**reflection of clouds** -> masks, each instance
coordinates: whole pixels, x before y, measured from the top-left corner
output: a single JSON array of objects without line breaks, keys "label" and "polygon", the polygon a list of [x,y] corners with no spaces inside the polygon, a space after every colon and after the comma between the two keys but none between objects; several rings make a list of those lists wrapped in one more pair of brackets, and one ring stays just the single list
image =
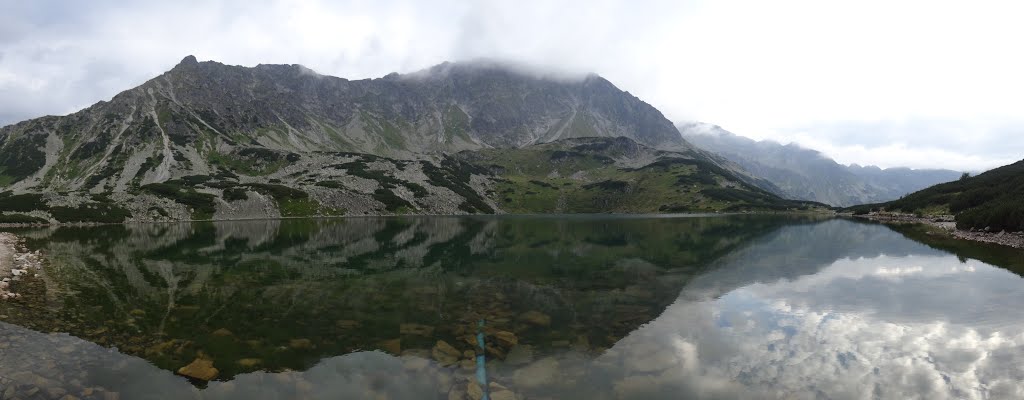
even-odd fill
[{"label": "reflection of clouds", "polygon": [[[871,398],[898,399],[910,398],[947,399],[1019,398],[1024,395],[1024,368],[1019,361],[1024,358],[1024,335],[1021,331],[984,333],[973,328],[939,322],[902,324],[878,320],[864,315],[822,312],[755,298],[748,294],[736,294],[738,298],[715,302],[677,304],[658,320],[620,343],[604,357],[622,357],[627,360],[653,345],[672,354],[672,362],[660,362],[668,368],[663,373],[643,374],[648,386],[682,389],[700,399],[735,396],[747,398],[824,398],[847,399]],[[637,370],[624,362],[622,376],[637,375]],[[622,382],[640,379],[622,377]],[[706,321],[717,321],[712,327]]]},{"label": "reflection of clouds", "polygon": [[[852,279],[856,280],[873,277],[884,277],[899,278],[913,275],[925,278],[935,278],[963,272],[974,272],[977,266],[985,265],[975,260],[969,260],[963,264],[954,257],[941,255],[915,255],[896,257],[882,255],[877,257],[867,258],[844,258],[825,265],[821,270],[814,274],[797,277],[778,287],[785,288],[805,289],[840,279]],[[762,284],[766,287],[770,287],[775,284]]]},{"label": "reflection of clouds", "polygon": [[810,225],[787,226],[724,256],[715,262],[707,273],[695,278],[683,293],[686,298],[699,300],[720,295],[755,282],[771,283],[781,280],[795,280],[802,277],[815,276],[824,268],[840,260],[855,260],[866,258],[915,256],[920,257],[934,256],[941,257],[946,253],[907,239],[894,231],[882,225],[859,223],[846,220],[834,219]]},{"label": "reflection of clouds", "polygon": [[798,307],[870,314],[887,320],[924,322],[940,320],[952,323],[969,324],[981,328],[997,328],[1017,325],[1024,320],[1024,309],[1005,306],[1009,304],[1024,304],[1024,281],[1010,272],[972,260],[962,263],[955,256],[918,256],[896,257],[881,256],[869,259],[841,259],[824,268],[818,274],[802,276],[790,281],[782,281],[771,284],[754,284],[735,291],[752,293],[761,298],[776,299]]},{"label": "reflection of clouds", "polygon": [[[979,399],[1024,398],[1024,312],[1011,305],[1024,303],[1024,291],[1019,276],[972,260],[962,264],[955,256],[919,256],[840,259],[816,273],[770,283],[756,283],[704,301],[675,303],[658,319],[617,344],[607,357],[642,353],[645,346],[660,342],[663,349],[672,349],[674,377],[646,376],[649,384],[685,387],[697,397],[810,398],[862,399],[873,398]],[[636,372],[620,371],[625,376]]]},{"label": "reflection of clouds", "polygon": [[896,276],[914,274],[923,272],[924,268],[921,266],[912,266],[908,267],[903,267],[889,268],[881,267],[876,270],[876,275],[885,276]]}]

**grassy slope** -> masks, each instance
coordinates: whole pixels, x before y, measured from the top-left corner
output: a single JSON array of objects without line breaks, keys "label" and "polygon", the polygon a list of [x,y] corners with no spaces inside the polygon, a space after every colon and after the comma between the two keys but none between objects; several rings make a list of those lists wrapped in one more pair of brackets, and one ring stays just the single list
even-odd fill
[{"label": "grassy slope", "polygon": [[724,170],[704,161],[682,158],[664,158],[656,162],[637,168],[620,167],[604,153],[582,151],[553,144],[520,149],[484,150],[475,152],[474,162],[482,166],[489,166],[499,178],[493,196],[498,204],[508,213],[553,213],[560,212],[583,213],[617,212],[630,213],[739,211],[746,210],[779,210],[806,209],[814,204],[786,200],[741,182]]},{"label": "grassy slope", "polygon": [[885,203],[863,205],[849,208],[853,213],[866,213],[872,210],[898,211],[925,215],[944,214],[955,214],[958,229],[982,229],[987,227],[993,230],[1024,231],[1024,160],[1019,162],[985,172],[977,176],[937,185],[914,193],[897,200]]}]

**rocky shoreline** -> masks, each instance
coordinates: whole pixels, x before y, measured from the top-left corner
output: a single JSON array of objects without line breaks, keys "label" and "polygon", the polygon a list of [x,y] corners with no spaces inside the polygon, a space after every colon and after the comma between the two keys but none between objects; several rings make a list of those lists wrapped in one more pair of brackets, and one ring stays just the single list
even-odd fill
[{"label": "rocky shoreline", "polygon": [[927,217],[920,217],[911,214],[889,213],[870,213],[862,215],[853,215],[853,217],[886,223],[919,223],[939,228],[947,232],[952,236],[958,239],[995,244],[1024,250],[1024,232],[993,232],[981,230],[961,230],[957,228],[952,215],[947,215]]},{"label": "rocky shoreline", "polygon": [[25,248],[22,240],[14,234],[0,231],[0,300],[17,298],[21,295],[13,290],[12,285],[28,274],[38,275],[41,259],[39,252],[30,252]]}]

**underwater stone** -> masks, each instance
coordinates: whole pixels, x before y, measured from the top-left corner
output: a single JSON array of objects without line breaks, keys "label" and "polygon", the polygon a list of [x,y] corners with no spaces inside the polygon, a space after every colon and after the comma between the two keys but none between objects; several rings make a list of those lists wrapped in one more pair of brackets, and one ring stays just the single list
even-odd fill
[{"label": "underwater stone", "polygon": [[392,339],[390,340],[385,340],[380,343],[380,348],[385,351],[391,354],[396,355],[401,355],[401,339]]},{"label": "underwater stone", "polygon": [[313,348],[312,343],[309,339],[303,338],[298,339],[291,339],[289,343],[289,347],[293,349],[298,349],[303,350]]},{"label": "underwater stone", "polygon": [[206,381],[212,380],[219,374],[219,370],[213,367],[213,362],[209,360],[197,358],[192,363],[180,368],[177,372],[178,374],[189,377]]},{"label": "underwater stone", "polygon": [[550,326],[551,322],[551,317],[546,314],[542,313],[538,311],[529,311],[520,315],[518,318],[520,320],[536,326],[545,327]]},{"label": "underwater stone", "polygon": [[405,335],[416,335],[428,337],[434,332],[434,327],[419,324],[411,323],[404,323],[400,325],[400,334]]},{"label": "underwater stone", "polygon": [[443,340],[439,340],[432,350],[432,356],[443,366],[448,366],[457,363],[461,354],[461,352]]},{"label": "underwater stone", "polygon": [[506,331],[498,331],[494,333],[494,337],[499,343],[505,347],[509,347],[514,346],[518,344],[518,338],[514,333]]}]

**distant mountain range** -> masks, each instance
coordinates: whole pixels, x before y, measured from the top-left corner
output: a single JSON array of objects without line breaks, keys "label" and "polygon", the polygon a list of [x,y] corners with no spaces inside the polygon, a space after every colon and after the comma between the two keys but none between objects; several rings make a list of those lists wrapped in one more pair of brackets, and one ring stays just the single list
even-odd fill
[{"label": "distant mountain range", "polygon": [[298,65],[231,66],[188,56],[167,73],[71,115],[42,117],[0,128],[0,222],[104,222],[252,218],[323,215],[434,214],[524,212],[645,212],[807,208],[810,204],[783,200],[769,191],[778,191],[771,183],[742,172],[737,164],[691,146],[659,111],[595,74],[575,79],[545,78],[495,63],[446,63],[408,75],[391,74],[379,79],[350,80],[322,75]]},{"label": "distant mountain range", "polygon": [[794,144],[783,145],[772,141],[757,141],[733,134],[715,125],[693,122],[676,124],[684,139],[700,148],[717,154],[739,165],[753,176],[769,181],[778,189],[776,193],[785,198],[815,201],[836,206],[847,206],[888,201],[933,185],[954,180],[960,177],[961,172],[939,169],[880,168],[875,166],[841,165],[817,151],[800,147]]}]

